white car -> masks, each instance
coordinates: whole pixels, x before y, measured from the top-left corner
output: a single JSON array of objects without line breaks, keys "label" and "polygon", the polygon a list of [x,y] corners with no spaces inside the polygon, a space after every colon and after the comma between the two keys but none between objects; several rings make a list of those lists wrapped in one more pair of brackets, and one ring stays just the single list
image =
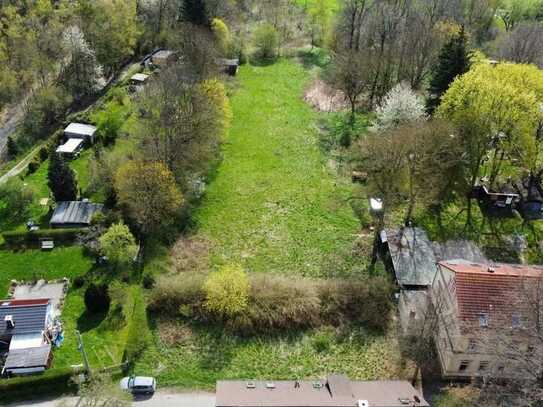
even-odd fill
[{"label": "white car", "polygon": [[156,390],[156,380],[152,377],[137,376],[135,377],[126,377],[121,380],[120,384],[120,388],[133,394],[153,394]]}]

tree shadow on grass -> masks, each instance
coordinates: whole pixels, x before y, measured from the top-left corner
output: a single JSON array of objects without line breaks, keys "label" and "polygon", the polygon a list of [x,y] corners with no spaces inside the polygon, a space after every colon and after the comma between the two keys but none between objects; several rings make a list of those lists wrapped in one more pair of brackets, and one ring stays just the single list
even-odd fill
[{"label": "tree shadow on grass", "polygon": [[324,68],[328,66],[330,62],[330,58],[327,52],[319,48],[309,49],[302,50],[297,54],[301,62],[305,69],[310,70],[316,67],[320,68]]},{"label": "tree shadow on grass", "polygon": [[96,328],[103,322],[107,315],[107,312],[93,313],[88,312],[90,311],[85,310],[80,316],[77,320],[77,329],[83,333],[92,330]]}]

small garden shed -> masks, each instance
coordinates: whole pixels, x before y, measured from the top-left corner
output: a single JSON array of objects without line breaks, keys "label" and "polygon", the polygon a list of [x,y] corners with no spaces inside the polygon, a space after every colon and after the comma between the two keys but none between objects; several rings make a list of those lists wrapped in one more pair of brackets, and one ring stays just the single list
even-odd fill
[{"label": "small garden shed", "polygon": [[56,207],[50,221],[51,228],[67,228],[88,227],[90,224],[93,216],[97,213],[103,211],[103,205],[93,203],[87,200],[81,201],[71,201],[59,202]]},{"label": "small garden shed", "polygon": [[69,138],[82,139],[91,143],[93,143],[95,138],[95,134],[97,130],[95,126],[79,123],[71,123],[65,128],[64,133],[65,137]]}]

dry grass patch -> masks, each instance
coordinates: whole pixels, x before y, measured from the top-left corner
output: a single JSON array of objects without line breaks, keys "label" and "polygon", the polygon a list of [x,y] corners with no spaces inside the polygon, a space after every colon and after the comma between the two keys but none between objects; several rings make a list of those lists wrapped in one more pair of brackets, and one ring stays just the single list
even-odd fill
[{"label": "dry grass patch", "polygon": [[181,273],[196,271],[209,271],[211,243],[206,240],[192,236],[189,237],[181,237],[171,249],[172,267],[173,271]]}]

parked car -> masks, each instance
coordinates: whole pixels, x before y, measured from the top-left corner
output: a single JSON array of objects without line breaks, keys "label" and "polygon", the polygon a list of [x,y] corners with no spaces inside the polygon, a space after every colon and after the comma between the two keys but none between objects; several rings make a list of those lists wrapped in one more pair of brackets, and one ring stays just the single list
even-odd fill
[{"label": "parked car", "polygon": [[121,389],[129,392],[133,394],[153,394],[156,390],[156,381],[153,377],[135,376],[137,377],[131,376],[133,377],[126,377],[121,380],[120,385]]}]

